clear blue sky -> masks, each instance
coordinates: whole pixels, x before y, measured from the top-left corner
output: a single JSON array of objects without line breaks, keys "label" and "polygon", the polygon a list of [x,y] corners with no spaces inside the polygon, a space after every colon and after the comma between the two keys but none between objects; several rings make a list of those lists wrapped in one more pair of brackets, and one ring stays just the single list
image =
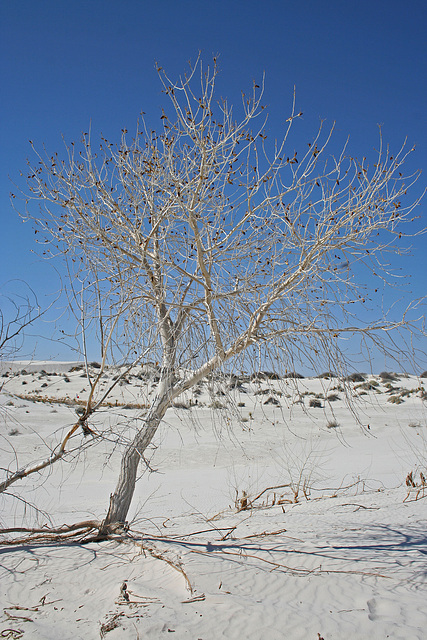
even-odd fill
[{"label": "clear blue sky", "polygon": [[[93,135],[101,132],[115,142],[122,127],[132,128],[141,109],[155,122],[163,100],[154,66],[155,59],[174,77],[200,49],[205,60],[220,55],[220,92],[234,103],[240,100],[240,90],[246,90],[266,72],[265,102],[269,105],[271,134],[278,134],[289,111],[294,84],[297,92],[297,107],[305,113],[299,126],[302,146],[315,134],[320,118],[337,123],[336,150],[349,134],[351,155],[369,155],[378,142],[378,124],[382,123],[384,139],[396,150],[405,137],[418,148],[406,169],[425,169],[413,197],[427,184],[427,3],[423,0],[326,0],[202,1],[188,0],[85,0],[17,0],[2,3],[0,19],[1,65],[0,213],[1,217],[0,284],[12,278],[23,278],[37,291],[41,298],[60,287],[56,272],[31,252],[36,248],[30,224],[22,224],[9,203],[10,179],[15,180],[30,154],[29,139],[53,152],[61,147],[61,133],[67,141],[78,140],[91,121]],[[427,270],[426,237],[414,242],[414,258],[405,262],[413,277],[413,293],[418,296],[426,294]],[[39,341],[37,357],[67,357],[67,352],[45,341]],[[426,224],[425,203],[418,211]],[[39,330],[48,334],[54,329],[47,324]]]}]

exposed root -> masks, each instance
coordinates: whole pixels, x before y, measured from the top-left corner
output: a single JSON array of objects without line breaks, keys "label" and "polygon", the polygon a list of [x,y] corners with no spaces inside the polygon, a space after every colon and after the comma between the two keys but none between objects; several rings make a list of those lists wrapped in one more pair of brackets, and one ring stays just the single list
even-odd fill
[{"label": "exposed root", "polygon": [[[172,560],[154,546],[135,539],[128,534],[127,530],[122,527],[100,534],[103,522],[89,520],[69,525],[63,525],[59,527],[48,527],[36,528],[16,527],[0,529],[0,546],[14,546],[53,543],[73,543],[86,544],[90,542],[99,542],[105,540],[114,540],[120,542],[132,542],[138,545],[142,553],[148,552],[152,557],[164,562],[183,576],[186,587],[193,597],[194,592],[189,578],[180,562]],[[20,533],[26,533],[26,536],[5,538],[4,536],[12,536]],[[121,595],[127,594],[126,590]]]},{"label": "exposed root", "polygon": [[243,549],[235,552],[220,548],[217,550],[203,551],[194,549],[190,549],[188,552],[203,555],[212,555],[212,551],[214,551],[215,555],[236,556],[241,559],[245,559],[250,558],[267,564],[272,567],[271,571],[278,570],[283,570],[297,576],[308,575],[335,574],[353,574],[365,576],[387,578],[391,577],[378,573],[353,570],[340,570],[324,569],[320,566],[312,569],[308,569],[299,567],[293,567],[264,558],[258,555],[247,553],[245,553]]},{"label": "exposed root", "polygon": [[[33,544],[51,542],[86,542],[97,539],[95,533],[99,531],[101,523],[97,521],[85,521],[69,525],[63,525],[59,527],[53,527],[31,528],[20,527],[0,529],[0,546],[16,546],[26,544]],[[29,535],[21,537],[16,537],[12,535],[20,533],[25,533]],[[3,536],[12,536],[8,538]]]},{"label": "exposed root", "polygon": [[[192,596],[186,603],[204,599],[204,595],[195,595],[193,587],[180,559],[172,559],[163,551],[150,544],[141,532],[131,532],[121,529],[120,533],[110,533],[100,536],[99,532],[102,526],[102,522],[90,520],[60,527],[26,528],[16,528],[0,529],[0,536],[22,533],[28,533],[26,537],[15,537],[8,539],[0,539],[0,546],[12,546],[49,543],[76,543],[85,544],[89,542],[99,542],[103,540],[113,540],[117,542],[132,543],[139,547],[141,553],[149,555],[165,563],[180,574],[184,579],[186,587]],[[240,560],[251,559],[269,566],[272,571],[284,571],[296,576],[330,574],[355,574],[365,576],[386,578],[390,577],[377,572],[329,569],[320,566],[309,569],[291,566],[251,553],[251,548],[246,548],[243,542],[238,551],[233,551],[220,544],[216,547],[212,544],[204,550],[187,548],[187,552],[208,556],[238,557]],[[149,537],[153,540],[186,546],[186,539],[191,533],[185,536],[168,538],[164,536],[160,537]],[[282,536],[286,529],[279,530],[246,536],[245,539],[278,535]],[[130,602],[126,583],[123,583],[120,594],[122,603],[126,604]],[[105,634],[115,626],[108,628],[108,622],[101,633]],[[141,604],[139,600],[140,596],[136,596],[135,603]],[[19,618],[11,613],[10,618]],[[226,536],[222,536],[219,541],[223,541]],[[109,621],[113,624],[118,618]],[[299,551],[292,550],[293,554]],[[201,532],[197,531],[195,535]]]}]

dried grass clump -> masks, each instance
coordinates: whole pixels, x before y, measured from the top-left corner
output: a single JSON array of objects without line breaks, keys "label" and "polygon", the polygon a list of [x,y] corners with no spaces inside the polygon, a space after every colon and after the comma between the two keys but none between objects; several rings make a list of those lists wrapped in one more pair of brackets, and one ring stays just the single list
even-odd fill
[{"label": "dried grass clump", "polygon": [[386,393],[389,393],[398,392],[402,389],[399,387],[393,386],[393,384],[389,382],[385,383],[385,385],[387,389]]},{"label": "dried grass clump", "polygon": [[326,399],[328,402],[332,402],[336,401],[340,399],[340,397],[338,394],[334,393],[329,393],[331,394],[327,395]]},{"label": "dried grass clump", "polygon": [[408,489],[408,491],[404,501],[408,501],[409,497],[415,495],[415,497],[412,497],[409,501],[415,501],[421,498],[425,497],[427,489],[427,481],[425,475],[421,470],[419,473],[419,480],[414,478],[414,472],[410,471],[407,475],[405,483]]},{"label": "dried grass clump", "polygon": [[360,389],[365,390],[367,391],[376,389],[379,385],[378,381],[374,380],[370,380],[362,383],[355,386],[355,389]]},{"label": "dried grass clump", "polygon": [[214,409],[224,409],[226,408],[225,405],[217,400],[214,400],[209,406],[209,408]]}]

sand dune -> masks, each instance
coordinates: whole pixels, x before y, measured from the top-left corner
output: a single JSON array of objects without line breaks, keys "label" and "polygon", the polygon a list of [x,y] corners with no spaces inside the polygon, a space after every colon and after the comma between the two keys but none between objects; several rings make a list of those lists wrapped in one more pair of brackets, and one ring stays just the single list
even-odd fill
[{"label": "sand dune", "polygon": [[[345,386],[336,378],[273,379],[222,379],[200,385],[170,409],[150,454],[150,467],[139,480],[129,523],[131,540],[83,544],[28,544],[0,547],[0,632],[3,637],[48,639],[105,638],[164,638],[277,640],[424,638],[427,624],[426,540],[427,490],[422,487],[419,473],[427,474],[427,420],[423,379],[412,376],[368,376]],[[156,390],[155,371],[145,368],[118,384],[91,424],[97,437],[76,435],[71,446],[73,453],[49,470],[16,484],[0,497],[1,526],[60,524],[104,516],[117,477],[121,446],[125,443]],[[89,391],[80,363],[21,363],[2,365],[0,468],[12,470],[46,456],[76,419],[76,412]],[[105,389],[118,372],[111,368],[102,381]],[[417,486],[409,490],[405,481],[410,470]],[[232,400],[234,413],[221,408]]]}]

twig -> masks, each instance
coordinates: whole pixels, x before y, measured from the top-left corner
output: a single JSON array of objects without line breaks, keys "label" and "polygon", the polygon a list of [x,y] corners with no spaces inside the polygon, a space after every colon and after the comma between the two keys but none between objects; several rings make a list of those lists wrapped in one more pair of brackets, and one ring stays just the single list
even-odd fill
[{"label": "twig", "polygon": [[148,551],[151,556],[164,562],[177,571],[183,576],[187,587],[192,596],[193,594],[193,589],[189,579],[184,569],[179,563],[175,563],[171,560],[163,555],[158,551],[152,547],[146,545],[141,543],[141,550]]},{"label": "twig", "polygon": [[379,510],[379,507],[373,507],[365,506],[360,504],[354,503],[345,503],[340,506],[354,506],[358,508],[353,511],[356,511],[360,509],[371,510]]},{"label": "twig", "polygon": [[200,594],[200,595],[192,597],[193,598],[186,600],[180,602],[183,604],[193,603],[195,602],[204,601],[206,598],[205,594]]},{"label": "twig", "polygon": [[9,619],[14,620],[20,620],[30,622],[35,622],[31,618],[23,616],[18,616],[8,613],[9,612],[4,609],[4,613]]},{"label": "twig", "polygon": [[[283,529],[279,530],[270,532],[263,532],[258,534],[254,534],[247,536],[240,537],[240,539],[244,540],[249,539],[268,536],[279,535],[287,531],[287,529]],[[290,536],[283,536],[289,539],[303,543],[304,541],[300,539]]]},{"label": "twig", "polygon": [[[182,539],[198,535],[205,533],[212,533],[224,531],[232,532],[237,527],[225,527],[223,528],[213,528],[205,530],[201,530],[193,532],[186,534],[182,534],[174,536],[151,536],[149,537],[160,541],[163,540],[169,541],[182,540]],[[144,533],[133,530],[130,530],[130,533],[143,537]]]},{"label": "twig", "polygon": [[12,640],[17,640],[22,637],[24,631],[20,629],[6,628],[0,632],[0,637],[3,638],[8,638]]}]

